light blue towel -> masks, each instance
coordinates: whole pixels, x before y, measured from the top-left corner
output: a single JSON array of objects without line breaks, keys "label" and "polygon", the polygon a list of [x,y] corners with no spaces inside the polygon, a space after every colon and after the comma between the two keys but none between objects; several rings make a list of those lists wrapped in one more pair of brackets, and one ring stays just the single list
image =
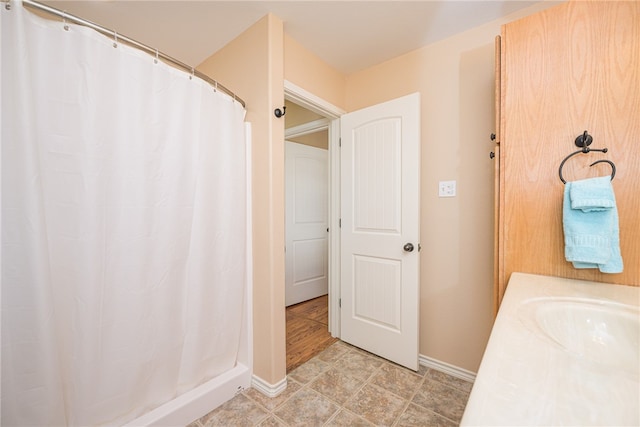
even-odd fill
[{"label": "light blue towel", "polygon": [[565,244],[565,260],[572,262],[575,268],[596,268],[605,273],[620,273],[624,270],[619,245],[619,231],[617,207],[610,177],[606,176],[565,183],[563,210],[563,221]]}]

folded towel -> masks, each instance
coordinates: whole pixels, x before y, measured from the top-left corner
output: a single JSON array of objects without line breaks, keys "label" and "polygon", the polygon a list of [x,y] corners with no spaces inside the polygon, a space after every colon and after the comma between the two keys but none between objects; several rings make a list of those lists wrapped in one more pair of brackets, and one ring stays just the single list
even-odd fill
[{"label": "folded towel", "polygon": [[575,268],[599,268],[601,272],[610,273],[619,273],[623,271],[623,264],[619,246],[619,229],[617,208],[609,176],[565,183],[563,210],[563,222],[565,242],[565,260],[572,262]]},{"label": "folded towel", "polygon": [[572,182],[570,186],[571,209],[579,209],[585,212],[608,210],[616,207],[616,203],[610,179],[609,177],[599,177],[601,178],[586,179]]}]

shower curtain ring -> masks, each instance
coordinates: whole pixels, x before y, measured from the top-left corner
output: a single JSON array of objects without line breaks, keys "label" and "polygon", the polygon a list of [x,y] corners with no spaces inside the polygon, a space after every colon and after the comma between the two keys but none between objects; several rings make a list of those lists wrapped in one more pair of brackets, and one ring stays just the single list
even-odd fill
[{"label": "shower curtain ring", "polygon": [[157,48],[155,51],[155,56],[154,63],[157,64],[159,59],[158,60],[159,56],[159,53]]},{"label": "shower curtain ring", "polygon": [[69,31],[69,27],[70,28],[66,21],[66,10],[64,10],[63,13],[62,17],[63,23],[63,27],[65,31]]},{"label": "shower curtain ring", "polygon": [[194,76],[194,71],[195,73],[193,66],[191,69],[191,74],[189,78],[191,79],[189,80],[192,80]]},{"label": "shower curtain ring", "polygon": [[113,47],[116,48],[118,47],[118,36],[116,31],[114,29],[114,40]]}]

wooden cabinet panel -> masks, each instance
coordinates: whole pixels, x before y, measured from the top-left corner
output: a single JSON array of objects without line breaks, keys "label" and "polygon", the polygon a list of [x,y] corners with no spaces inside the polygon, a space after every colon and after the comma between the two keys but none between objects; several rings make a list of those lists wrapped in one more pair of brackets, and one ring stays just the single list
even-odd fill
[{"label": "wooden cabinet panel", "polygon": [[[515,271],[636,286],[640,285],[640,2],[580,2],[567,3],[503,26],[502,30],[500,115],[501,119],[499,220],[498,303],[501,299],[511,273]],[[589,167],[595,160],[606,159],[616,163],[617,173],[613,182],[620,220],[620,235],[624,272],[620,274],[603,274],[596,269],[576,270],[564,259],[564,238],[562,226],[562,201],[564,187],[558,176],[558,166],[566,156],[577,149],[573,140],[586,129],[594,138],[592,148],[609,148],[609,153],[592,153],[575,155],[564,165],[563,174],[568,181],[610,174],[610,167],[604,163]]]}]

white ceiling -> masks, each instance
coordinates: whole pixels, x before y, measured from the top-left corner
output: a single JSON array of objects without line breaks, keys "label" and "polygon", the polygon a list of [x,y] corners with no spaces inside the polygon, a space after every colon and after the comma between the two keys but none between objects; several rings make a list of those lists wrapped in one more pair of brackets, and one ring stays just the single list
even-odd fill
[{"label": "white ceiling", "polygon": [[293,1],[213,1],[159,0],[151,1],[117,0],[77,1],[45,0],[47,4],[96,23],[155,48],[189,65],[197,65],[237,36],[269,12],[283,20],[285,31],[302,45],[339,71],[348,74],[379,63],[433,42],[493,20],[539,1],[454,1],[398,1]]}]

